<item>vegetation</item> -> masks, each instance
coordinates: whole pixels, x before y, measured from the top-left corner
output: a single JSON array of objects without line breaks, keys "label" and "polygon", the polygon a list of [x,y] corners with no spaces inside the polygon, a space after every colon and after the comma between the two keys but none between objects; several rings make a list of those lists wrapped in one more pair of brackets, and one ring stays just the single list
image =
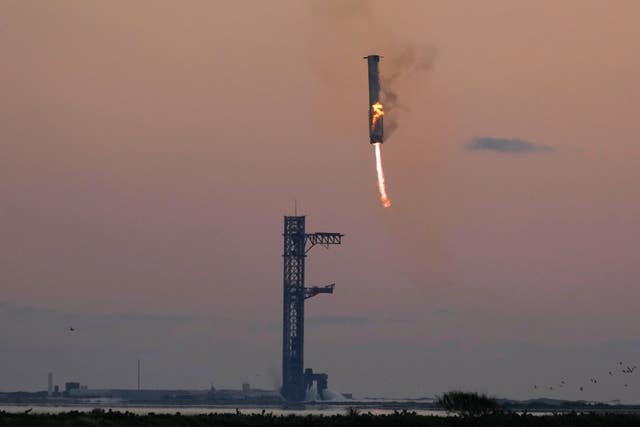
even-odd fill
[{"label": "vegetation", "polygon": [[544,427],[548,426],[557,427],[628,427],[640,425],[640,414],[586,414],[570,413],[562,415],[535,416],[530,414],[502,413],[487,414],[475,417],[454,417],[420,416],[408,411],[396,412],[390,415],[372,415],[368,413],[328,416],[274,416],[268,413],[252,415],[235,414],[181,415],[153,414],[143,415],[99,410],[87,413],[71,412],[56,415],[20,414],[0,412],[0,427],[77,427],[126,427],[130,426],[141,427],[195,427],[214,426],[237,427],[280,426],[309,426],[313,427],[332,426],[381,427],[385,426],[426,427],[464,427],[469,426],[486,427]]},{"label": "vegetation", "polygon": [[479,416],[494,413],[500,409],[496,399],[483,394],[473,392],[451,391],[437,397],[437,402],[440,407],[446,411],[456,413],[463,416]]},{"label": "vegetation", "polygon": [[346,410],[346,415],[352,417],[356,417],[360,415],[361,413],[360,409],[359,409],[356,407],[348,407]]}]

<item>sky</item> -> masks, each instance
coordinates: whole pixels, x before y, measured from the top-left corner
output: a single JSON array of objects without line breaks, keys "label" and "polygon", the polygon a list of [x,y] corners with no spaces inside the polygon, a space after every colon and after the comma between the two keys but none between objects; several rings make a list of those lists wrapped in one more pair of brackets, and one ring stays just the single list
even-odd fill
[{"label": "sky", "polygon": [[[267,389],[279,386],[282,312],[282,217],[297,212],[307,216],[307,230],[344,232],[343,246],[313,249],[307,260],[307,283],[318,285],[336,282],[336,293],[307,301],[306,365],[329,375],[330,388],[363,396],[431,396],[457,387],[513,398],[549,397],[640,401],[640,375],[607,374],[619,364],[640,364],[640,335],[638,331],[640,199],[637,195],[640,128],[639,2],[633,1],[393,1],[103,1],[0,2],[0,230],[0,390],[44,390],[49,371],[58,385],[74,379],[95,388],[136,386],[136,359],[142,359],[144,388],[240,387],[242,380]],[[378,199],[372,146],[368,144],[366,54],[381,54],[382,87],[398,99],[386,111],[387,136],[382,153],[392,207],[384,210]]]}]

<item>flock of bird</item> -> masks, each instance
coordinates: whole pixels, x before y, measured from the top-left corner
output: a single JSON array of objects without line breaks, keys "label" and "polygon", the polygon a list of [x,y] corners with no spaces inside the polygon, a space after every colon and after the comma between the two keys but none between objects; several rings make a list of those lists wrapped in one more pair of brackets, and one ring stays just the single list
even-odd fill
[{"label": "flock of bird", "polygon": [[[631,366],[627,365],[620,361],[617,368],[613,370],[608,371],[608,375],[612,377],[617,375],[618,373],[627,374],[632,374],[636,371],[637,367],[636,365]],[[551,391],[558,389],[563,388],[568,385],[567,384],[566,380],[561,380],[553,385],[545,386]],[[594,385],[599,383],[598,379],[594,377],[589,378],[589,382]],[[545,388],[543,386],[539,387],[534,384],[532,388],[536,390]],[[584,386],[581,384],[578,388],[579,391],[584,391]],[[69,327],[69,332],[75,332],[75,327]],[[624,387],[628,389],[629,384],[625,382]]]},{"label": "flock of bird", "polygon": [[[617,366],[616,369],[608,371],[608,374],[611,378],[620,374],[628,375],[632,374],[636,371],[637,367],[636,365],[631,366],[627,365],[620,361]],[[551,391],[563,388],[567,386],[567,383],[564,379],[550,385],[544,386],[533,385],[533,389],[537,390],[540,389],[547,389]],[[589,383],[593,385],[599,384],[598,378],[594,377],[589,377]],[[579,391],[584,391],[585,387],[584,385],[579,385],[578,388]],[[623,387],[628,388],[629,386],[628,382],[625,382]]]}]

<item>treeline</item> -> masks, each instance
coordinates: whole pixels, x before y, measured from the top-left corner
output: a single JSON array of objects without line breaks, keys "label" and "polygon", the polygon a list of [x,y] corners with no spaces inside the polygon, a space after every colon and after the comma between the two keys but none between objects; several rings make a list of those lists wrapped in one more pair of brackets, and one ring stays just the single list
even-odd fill
[{"label": "treeline", "polygon": [[427,427],[464,427],[468,426],[481,427],[516,427],[520,426],[533,427],[578,427],[623,427],[640,426],[640,415],[630,414],[583,414],[573,413],[558,415],[539,416],[528,414],[503,413],[489,414],[476,417],[451,417],[421,416],[414,413],[405,411],[387,415],[372,415],[355,411],[347,411],[344,415],[322,416],[315,415],[303,416],[275,416],[269,413],[252,415],[236,414],[213,414],[202,415],[158,414],[138,415],[127,412],[116,412],[97,410],[89,413],[73,412],[51,415],[0,412],[0,427],[69,427],[193,427],[216,426],[241,427],[274,426],[349,426],[374,427],[378,426]]}]

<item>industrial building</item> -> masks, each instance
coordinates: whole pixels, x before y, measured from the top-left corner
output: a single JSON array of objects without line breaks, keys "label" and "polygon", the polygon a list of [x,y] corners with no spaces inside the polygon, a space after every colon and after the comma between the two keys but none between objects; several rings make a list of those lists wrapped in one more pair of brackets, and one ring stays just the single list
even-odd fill
[{"label": "industrial building", "polygon": [[128,389],[98,389],[76,388],[68,392],[68,398],[85,400],[98,399],[107,399],[122,402],[179,404],[193,404],[198,403],[202,404],[217,403],[252,403],[273,404],[282,403],[283,399],[277,391],[256,389],[252,389],[249,384],[244,383],[241,390],[225,389],[216,389],[212,387],[208,390],[174,390],[150,389],[146,390]]}]

